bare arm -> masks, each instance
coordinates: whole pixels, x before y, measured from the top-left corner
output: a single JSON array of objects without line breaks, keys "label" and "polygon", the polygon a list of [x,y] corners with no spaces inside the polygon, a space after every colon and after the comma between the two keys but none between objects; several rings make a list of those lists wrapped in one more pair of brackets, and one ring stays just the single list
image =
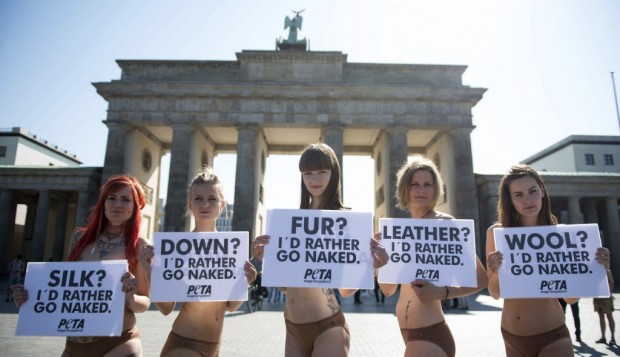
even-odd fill
[{"label": "bare arm", "polygon": [[476,261],[477,285],[476,287],[449,287],[449,298],[459,297],[466,296],[470,295],[483,289],[488,286],[488,280],[487,273],[484,268],[480,260],[477,257]]},{"label": "bare arm", "polygon": [[122,284],[122,291],[125,292],[125,299],[127,308],[131,311],[135,313],[140,313],[146,311],[150,305],[150,300],[148,296],[148,291],[143,287],[141,287],[138,281],[132,273],[128,272],[123,275],[121,280]]},{"label": "bare arm", "polygon": [[380,288],[384,295],[388,297],[393,295],[396,291],[398,286],[398,284],[383,283],[379,283]]},{"label": "bare arm", "polygon": [[234,312],[235,311],[242,305],[244,301],[228,301],[226,306],[228,311],[230,312]]},{"label": "bare arm", "polygon": [[[138,260],[138,268],[142,273],[144,280],[148,282],[149,290],[150,293],[150,283],[151,277],[152,267],[151,263],[154,256],[154,246],[145,241],[145,244],[142,244],[139,251]],[[175,302],[155,302],[154,304],[159,311],[165,316],[169,315],[174,309],[176,304]]]},{"label": "bare arm", "polygon": [[[258,273],[253,264],[249,261],[244,262],[244,271],[248,285],[252,284],[256,279],[258,277]],[[229,312],[234,312],[242,305],[244,301],[228,301],[226,307]]]},{"label": "bare arm", "polygon": [[174,308],[176,304],[175,302],[155,302],[154,304],[159,311],[165,316],[169,315],[174,309]]},{"label": "bare arm", "polygon": [[340,294],[343,298],[347,298],[354,294],[358,289],[346,289],[340,288],[338,289],[340,293]]},{"label": "bare arm", "polygon": [[501,252],[496,251],[493,232],[494,227],[495,228],[500,226],[495,225],[488,228],[486,236],[487,271],[488,284],[487,286],[489,293],[494,299],[500,299],[500,290],[499,283],[498,270],[501,265],[503,258]]}]

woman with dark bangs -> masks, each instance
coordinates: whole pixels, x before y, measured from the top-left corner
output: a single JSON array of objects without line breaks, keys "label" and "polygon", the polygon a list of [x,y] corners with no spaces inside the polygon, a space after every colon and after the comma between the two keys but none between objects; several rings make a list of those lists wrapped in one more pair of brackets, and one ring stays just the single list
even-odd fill
[{"label": "woman with dark bangs", "polygon": [[[145,312],[150,305],[149,292],[149,283],[146,279],[146,275],[137,259],[138,252],[142,251],[147,243],[146,239],[140,236],[141,212],[146,202],[142,186],[135,178],[124,175],[112,176],[101,188],[98,201],[91,212],[87,225],[76,230],[69,248],[69,261],[91,261],[127,259],[130,271],[122,276],[122,289],[125,294],[125,305],[122,335],[113,337],[67,337],[63,356],[142,356],[142,347],[137,327],[135,313]],[[28,293],[21,284],[14,293],[15,304],[19,307],[28,300]]]},{"label": "woman with dark bangs", "polygon": [[[501,329],[507,356],[574,356],[573,347],[569,332],[565,324],[565,315],[557,298],[504,298],[501,322]],[[490,295],[496,299],[500,299],[500,289],[498,272],[503,260],[503,253],[496,250],[494,239],[493,229],[501,227],[523,227],[553,225],[558,224],[556,217],[552,214],[548,192],[540,175],[528,165],[514,165],[502,179],[499,186],[498,222],[488,229],[486,240],[488,287]],[[609,271],[609,251],[605,248],[598,248],[595,259]],[[576,302],[579,298],[563,298],[569,304]]]},{"label": "woman with dark bangs", "polygon": [[[329,288],[296,288],[281,288],[287,295],[284,312],[287,333],[285,343],[285,356],[348,356],[350,341],[349,329],[333,290]],[[335,152],[327,144],[319,143],[307,146],[302,153],[299,163],[299,169],[301,173],[301,209],[346,210],[342,202],[340,185],[341,175],[340,166]],[[388,257],[386,252],[377,239],[370,239],[371,248],[375,269],[387,263]],[[263,245],[269,243],[269,236],[264,235],[256,238],[254,245]],[[339,289],[342,296],[347,297],[353,294],[357,289]]]}]

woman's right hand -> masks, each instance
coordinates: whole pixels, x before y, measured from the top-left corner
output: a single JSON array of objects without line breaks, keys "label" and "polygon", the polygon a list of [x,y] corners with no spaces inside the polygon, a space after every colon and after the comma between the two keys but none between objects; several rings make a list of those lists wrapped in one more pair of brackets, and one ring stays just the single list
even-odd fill
[{"label": "woman's right hand", "polygon": [[154,256],[154,246],[149,244],[145,244],[140,250],[138,255],[139,259],[138,259],[140,264],[146,273],[150,274],[151,272],[151,267],[152,259]]},{"label": "woman's right hand", "polygon": [[258,247],[263,246],[263,247],[268,244],[269,244],[270,236],[268,235],[263,235],[256,237],[252,243],[252,251],[253,251]]},{"label": "woman's right hand", "polygon": [[28,300],[28,291],[23,287],[25,286],[21,284],[18,284],[11,286],[11,288],[15,305],[19,308]]},{"label": "woman's right hand", "polygon": [[499,251],[493,251],[487,255],[487,270],[489,270],[493,272],[493,273],[497,273],[502,264],[503,260],[503,254]]}]

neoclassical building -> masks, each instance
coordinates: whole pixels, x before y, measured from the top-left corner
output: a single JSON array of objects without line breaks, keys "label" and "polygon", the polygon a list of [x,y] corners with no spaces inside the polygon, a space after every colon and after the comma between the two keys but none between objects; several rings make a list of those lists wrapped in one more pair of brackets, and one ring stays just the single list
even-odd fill
[{"label": "neoclassical building", "polygon": [[215,155],[225,152],[237,153],[233,229],[249,230],[251,236],[263,230],[266,208],[263,204],[263,185],[266,157],[273,153],[298,153],[309,143],[323,141],[335,149],[342,163],[342,154],[368,155],[375,159],[375,186],[368,189],[375,195],[376,217],[395,216],[403,214],[395,210],[393,180],[397,168],[413,153],[425,154],[437,161],[446,180],[448,196],[444,209],[461,217],[478,218],[471,152],[470,133],[473,129],[471,109],[481,98],[485,89],[464,86],[461,79],[466,66],[348,63],[346,55],[339,52],[291,51],[243,51],[236,54],[237,61],[117,61],[122,71],[120,80],[94,84],[98,92],[109,104],[105,124],[110,128],[102,177],[121,172],[131,172],[158,194],[160,157],[166,152],[171,154],[165,225],[165,231],[180,231],[189,228],[185,218],[185,187],[190,178],[205,164],[212,164]]}]

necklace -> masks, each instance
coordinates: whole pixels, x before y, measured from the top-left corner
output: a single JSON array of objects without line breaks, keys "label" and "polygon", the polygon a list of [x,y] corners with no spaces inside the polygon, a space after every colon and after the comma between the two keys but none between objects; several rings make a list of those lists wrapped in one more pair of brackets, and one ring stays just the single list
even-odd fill
[{"label": "necklace", "polygon": [[432,209],[428,211],[425,215],[421,217],[423,219],[428,217],[433,211],[433,209]]},{"label": "necklace", "polygon": [[107,255],[113,250],[120,246],[124,245],[125,241],[122,233],[118,235],[110,235],[108,231],[102,236],[105,236],[107,240],[103,241],[101,236],[97,237],[96,241],[93,247],[90,252],[91,255],[95,254],[95,250],[98,250],[100,258],[102,258]]}]

